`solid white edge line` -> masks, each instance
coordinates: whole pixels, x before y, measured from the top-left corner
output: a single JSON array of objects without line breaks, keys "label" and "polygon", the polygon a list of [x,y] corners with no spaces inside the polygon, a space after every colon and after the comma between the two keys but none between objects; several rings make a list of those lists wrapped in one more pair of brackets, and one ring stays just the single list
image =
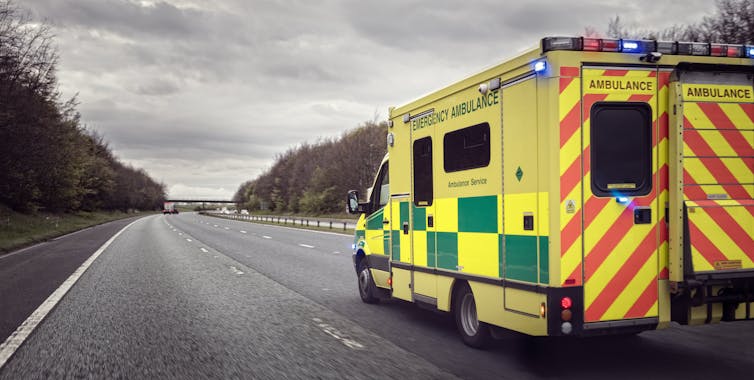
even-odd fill
[{"label": "solid white edge line", "polygon": [[125,226],[108,240],[96,251],[78,268],[35,310],[0,346],[0,369],[2,369],[7,362],[31,334],[34,330],[45,318],[96,259],[108,248],[110,244],[128,228],[135,223],[143,219],[139,219]]}]

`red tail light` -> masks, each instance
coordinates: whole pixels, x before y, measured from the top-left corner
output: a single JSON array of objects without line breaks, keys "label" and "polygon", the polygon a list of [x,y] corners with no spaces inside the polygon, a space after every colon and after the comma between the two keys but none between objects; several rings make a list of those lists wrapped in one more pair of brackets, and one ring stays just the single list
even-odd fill
[{"label": "red tail light", "polygon": [[561,307],[564,309],[568,309],[572,307],[572,301],[570,297],[563,297],[561,300]]}]

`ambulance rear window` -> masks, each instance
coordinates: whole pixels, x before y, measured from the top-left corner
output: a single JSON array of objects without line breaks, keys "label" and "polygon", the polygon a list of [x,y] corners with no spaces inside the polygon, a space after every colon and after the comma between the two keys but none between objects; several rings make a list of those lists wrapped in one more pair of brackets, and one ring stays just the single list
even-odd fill
[{"label": "ambulance rear window", "polygon": [[452,172],[484,167],[488,165],[490,161],[490,128],[488,123],[484,123],[447,133],[444,137],[444,168],[445,172]]},{"label": "ambulance rear window", "polygon": [[651,166],[652,154],[651,146],[652,116],[651,109],[647,103],[633,102],[598,102],[591,107],[591,188],[594,195],[601,196],[637,196],[649,194],[652,186]]}]

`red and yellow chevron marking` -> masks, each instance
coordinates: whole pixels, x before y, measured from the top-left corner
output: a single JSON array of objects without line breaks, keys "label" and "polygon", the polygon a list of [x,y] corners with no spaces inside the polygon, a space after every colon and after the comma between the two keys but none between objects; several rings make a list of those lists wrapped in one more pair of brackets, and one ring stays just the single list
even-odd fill
[{"label": "red and yellow chevron marking", "polygon": [[[667,237],[658,235],[658,226],[664,226],[664,221],[650,225],[633,225],[633,209],[638,206],[649,206],[657,219],[657,198],[667,191],[655,185],[650,195],[636,199],[628,206],[616,203],[613,198],[599,198],[592,195],[589,186],[584,186],[584,224],[583,228],[585,312],[586,322],[642,317],[657,315],[657,279],[659,273],[657,259],[658,241],[665,241]],[[648,102],[657,111],[658,96],[667,95],[666,81],[659,81],[658,91],[651,94],[637,94],[624,91],[618,91],[605,94],[584,94],[582,103],[583,125],[583,184],[590,184],[590,154],[589,139],[590,133],[589,112],[595,101],[633,101]],[[623,76],[638,79],[658,76],[656,71],[636,70],[584,70],[584,77],[595,78],[610,76]],[[653,149],[654,177],[653,184],[659,184],[661,178],[667,178],[668,168],[666,164],[658,165],[657,150]],[[653,144],[655,148],[659,145],[659,132],[655,127],[653,137]],[[563,270],[568,271],[567,263],[573,260],[567,253],[563,258]],[[573,268],[570,277],[579,275],[580,268]],[[658,126],[658,117],[655,111],[653,125]],[[661,144],[668,144],[665,137]]]},{"label": "red and yellow chevron marking", "polygon": [[722,103],[707,103],[685,102],[684,107],[684,199],[689,200],[704,200],[713,194],[730,199],[752,199],[754,195],[754,123],[751,118],[754,114],[754,104]]},{"label": "red and yellow chevron marking", "polygon": [[726,200],[724,201],[706,201],[688,202],[689,230],[693,264],[695,271],[709,271],[717,269],[716,264],[731,261],[740,261],[740,268],[747,269],[754,268],[754,200]]},{"label": "red and yellow chevron marking", "polygon": [[[581,96],[580,69],[576,67],[561,67],[559,87],[560,153],[559,157],[560,167],[560,201],[561,205],[560,220],[561,260],[561,285],[566,286],[576,286],[582,284],[581,266],[582,233],[581,218],[581,165],[582,149],[580,128],[581,124]],[[566,211],[568,202],[573,202],[576,206],[572,213]],[[574,272],[573,276],[565,276]]]},{"label": "red and yellow chevron marking", "polygon": [[[734,263],[733,268],[754,268],[754,179],[754,104],[741,103],[684,102],[684,131],[683,135],[684,151],[684,183],[683,192],[688,208],[689,234],[694,271],[707,271],[731,268],[720,263]],[[728,198],[723,200],[707,200],[710,198]]]}]

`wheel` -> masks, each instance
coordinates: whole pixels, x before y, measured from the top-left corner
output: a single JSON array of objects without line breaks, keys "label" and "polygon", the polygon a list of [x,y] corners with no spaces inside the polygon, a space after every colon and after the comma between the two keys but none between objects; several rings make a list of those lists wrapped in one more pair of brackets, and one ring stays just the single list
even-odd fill
[{"label": "wheel", "polygon": [[359,293],[361,298],[363,302],[370,304],[374,304],[379,303],[379,299],[376,295],[377,290],[373,280],[372,279],[371,272],[366,264],[366,260],[362,259],[359,264],[357,276],[358,281]]},{"label": "wheel", "polygon": [[467,284],[462,284],[457,290],[454,299],[454,310],[456,325],[463,341],[467,345],[474,348],[484,348],[489,344],[491,337],[490,328],[488,324],[479,321],[477,317],[477,310],[475,300],[470,288]]}]

